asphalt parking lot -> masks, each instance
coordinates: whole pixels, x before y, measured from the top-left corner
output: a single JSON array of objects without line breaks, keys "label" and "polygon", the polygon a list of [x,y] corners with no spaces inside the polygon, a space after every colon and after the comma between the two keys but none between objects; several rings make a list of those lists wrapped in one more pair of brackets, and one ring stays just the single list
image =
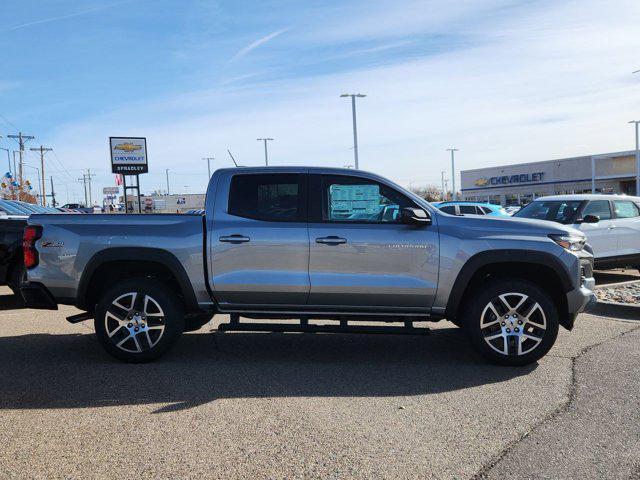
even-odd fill
[{"label": "asphalt parking lot", "polygon": [[7,288],[0,287],[0,467],[3,478],[579,478],[640,478],[640,319],[581,315],[573,333],[562,330],[557,345],[539,364],[522,368],[490,366],[473,352],[462,333],[447,322],[437,323],[431,336],[329,335],[249,333],[213,333],[215,322],[184,336],[178,346],[158,363],[131,366],[110,359],[98,346],[91,323],[69,325],[63,318],[77,311],[68,306],[57,312],[15,309]]}]

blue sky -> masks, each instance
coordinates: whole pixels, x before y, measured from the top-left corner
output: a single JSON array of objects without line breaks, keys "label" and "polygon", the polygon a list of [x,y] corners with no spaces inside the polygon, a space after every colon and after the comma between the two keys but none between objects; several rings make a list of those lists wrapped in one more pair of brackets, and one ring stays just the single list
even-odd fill
[{"label": "blue sky", "polygon": [[[446,147],[459,147],[458,168],[471,168],[633,148],[633,136],[627,121],[640,115],[640,76],[630,74],[640,67],[640,2],[634,1],[539,1],[476,0],[472,1],[174,1],[168,0],[88,1],[18,1],[4,7],[0,39],[0,135],[20,130],[37,137],[30,146],[42,144],[55,148],[46,160],[63,200],[83,195],[77,179],[87,167],[96,174],[94,192],[114,182],[109,172],[107,140],[108,136],[147,136],[151,172],[142,178],[143,191],[165,188],[164,168],[169,168],[173,192],[202,192],[206,181],[206,163],[200,157],[215,156],[215,166],[229,166],[228,147],[243,165],[259,165],[263,159],[257,137],[270,136],[271,163],[342,166],[352,163],[350,105],[338,95],[345,91],[368,94],[358,105],[361,168],[379,172],[404,185],[438,184],[441,170],[449,168]],[[29,153],[28,162],[36,166],[35,156]],[[2,138],[0,147],[11,143]]]}]

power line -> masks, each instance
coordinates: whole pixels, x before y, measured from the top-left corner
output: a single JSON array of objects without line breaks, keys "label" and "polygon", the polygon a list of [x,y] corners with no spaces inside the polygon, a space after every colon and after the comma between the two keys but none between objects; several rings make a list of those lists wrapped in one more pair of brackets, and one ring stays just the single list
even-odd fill
[{"label": "power line", "polygon": [[9,125],[17,130],[19,130],[20,129],[7,118],[4,115],[0,114],[0,118],[1,118]]}]

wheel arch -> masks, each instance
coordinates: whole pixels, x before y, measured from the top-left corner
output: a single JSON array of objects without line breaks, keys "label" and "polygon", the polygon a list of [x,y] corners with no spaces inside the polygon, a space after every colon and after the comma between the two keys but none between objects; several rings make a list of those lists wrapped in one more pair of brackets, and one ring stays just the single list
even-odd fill
[{"label": "wheel arch", "polygon": [[87,263],[83,271],[78,287],[76,298],[76,306],[83,310],[92,312],[97,302],[99,293],[108,285],[115,281],[138,276],[150,276],[161,280],[178,290],[187,311],[193,311],[198,310],[197,299],[190,280],[184,268],[176,256],[170,252],[162,249],[143,247],[117,247],[103,250],[94,254]]},{"label": "wheel arch", "polygon": [[550,253],[526,250],[496,250],[492,251],[481,252],[473,256],[464,264],[455,281],[445,311],[445,317],[449,319],[456,319],[460,308],[464,303],[470,290],[490,278],[516,277],[532,281],[550,294],[558,309],[561,324],[568,327],[570,321],[568,311],[566,293],[573,289],[572,283],[569,274],[560,260]]}]

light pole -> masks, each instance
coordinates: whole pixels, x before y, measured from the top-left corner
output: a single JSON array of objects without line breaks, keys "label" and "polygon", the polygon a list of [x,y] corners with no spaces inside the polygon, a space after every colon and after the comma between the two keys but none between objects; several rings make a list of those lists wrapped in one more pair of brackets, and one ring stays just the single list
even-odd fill
[{"label": "light pole", "polygon": [[636,163],[636,196],[640,196],[640,136],[639,127],[640,121],[636,120],[628,122],[635,125],[635,135],[636,147],[635,151]]},{"label": "light pole", "polygon": [[8,166],[8,171],[10,172],[12,171],[11,164],[10,150],[6,148],[0,147],[0,150],[4,150],[7,152]]},{"label": "light pole", "polygon": [[446,201],[445,183],[444,174],[446,173],[445,170],[442,170],[441,173],[442,192],[442,201]]},{"label": "light pole", "polygon": [[268,156],[267,143],[268,141],[272,141],[275,139],[271,138],[257,138],[257,141],[263,141],[264,143],[265,164],[265,166],[268,166]]},{"label": "light pole", "polygon": [[352,109],[353,135],[354,139],[354,165],[356,170],[359,169],[358,148],[357,132],[356,109],[356,98],[363,98],[367,96],[363,94],[351,94],[345,93],[340,95],[341,98],[351,97]]},{"label": "light pole", "polygon": [[215,157],[202,157],[202,160],[207,160],[208,170],[208,177],[210,180],[211,176],[210,161],[215,159],[213,158]]},{"label": "light pole", "polygon": [[169,181],[169,174],[168,176],[169,169],[165,169],[166,176],[167,194],[168,195],[170,194]]},{"label": "light pole", "polygon": [[452,184],[452,200],[455,201],[457,200],[456,188],[455,183],[455,159],[454,152],[458,151],[460,149],[455,148],[451,148],[446,150],[451,152],[451,160],[452,180],[451,178]]}]

